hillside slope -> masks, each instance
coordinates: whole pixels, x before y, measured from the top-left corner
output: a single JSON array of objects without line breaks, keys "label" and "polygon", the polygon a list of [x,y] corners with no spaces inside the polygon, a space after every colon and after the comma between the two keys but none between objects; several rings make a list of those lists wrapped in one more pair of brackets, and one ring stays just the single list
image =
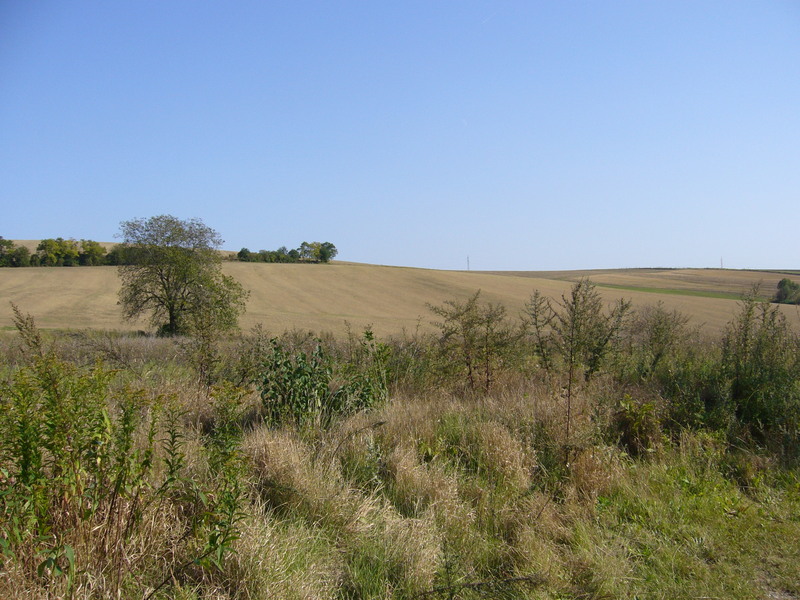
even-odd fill
[{"label": "hillside slope", "polygon": [[[573,272],[482,272],[446,271],[340,263],[325,265],[243,263],[224,263],[224,271],[238,280],[251,292],[247,311],[241,323],[245,330],[261,322],[270,332],[296,328],[304,330],[342,332],[348,322],[355,330],[371,324],[378,334],[387,334],[429,327],[433,317],[425,303],[438,304],[452,297],[464,297],[480,289],[484,299],[505,304],[511,315],[516,315],[535,289],[555,299],[568,291],[573,281],[588,275],[608,301],[624,296],[639,305],[662,301],[668,309],[676,308],[690,316],[693,324],[702,325],[709,331],[718,330],[727,323],[738,307],[735,297],[761,282],[763,294],[771,294],[782,274],[770,272],[696,269],[668,270],[641,269]],[[125,323],[116,303],[119,281],[115,267],[4,269],[0,270],[0,327],[11,326],[11,301],[34,316],[42,328],[83,328],[128,330],[147,329],[147,323]],[[800,315],[795,307],[783,307],[787,316],[795,325],[800,324]]]}]

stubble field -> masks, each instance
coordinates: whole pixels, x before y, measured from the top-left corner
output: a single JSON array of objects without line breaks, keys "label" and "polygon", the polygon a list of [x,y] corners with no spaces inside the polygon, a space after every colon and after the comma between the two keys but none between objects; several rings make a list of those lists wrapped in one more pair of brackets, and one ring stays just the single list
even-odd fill
[{"label": "stubble field", "polygon": [[[718,333],[735,314],[739,297],[759,284],[762,296],[771,296],[786,273],[719,269],[634,269],[585,271],[491,272],[445,271],[346,263],[322,265],[225,262],[224,271],[235,278],[251,293],[241,325],[246,330],[259,323],[272,332],[295,329],[340,333],[348,326],[358,330],[370,324],[380,336],[431,328],[432,315],[425,304],[439,304],[450,298],[464,298],[480,289],[484,300],[504,304],[512,316],[518,313],[535,290],[558,301],[578,279],[588,276],[607,300],[630,299],[636,307],[661,302],[669,310],[676,309],[690,317],[692,324],[711,334]],[[11,302],[34,316],[42,328],[127,330],[148,329],[147,322],[132,323],[123,321],[117,302],[119,280],[116,267],[3,269],[0,273],[0,327],[11,326]],[[781,307],[790,323],[800,325],[800,315],[795,307]]]}]

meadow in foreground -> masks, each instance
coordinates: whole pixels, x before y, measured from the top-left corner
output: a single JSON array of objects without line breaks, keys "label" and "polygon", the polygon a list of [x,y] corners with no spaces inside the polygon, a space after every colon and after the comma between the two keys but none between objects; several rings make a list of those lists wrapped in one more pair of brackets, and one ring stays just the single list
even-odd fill
[{"label": "meadow in foreground", "polygon": [[502,307],[481,302],[479,295],[433,307],[440,332],[379,340],[369,331],[337,338],[294,331],[276,337],[257,330],[200,350],[188,339],[94,333],[41,333],[27,314],[16,311],[17,336],[4,337],[0,437],[0,596],[10,598],[782,598],[800,598],[800,481],[797,468],[800,373],[798,337],[769,306],[747,298],[721,339],[706,340],[679,315],[655,305],[635,312],[594,303],[593,288],[576,286],[557,306],[532,297],[523,329],[507,318]]}]

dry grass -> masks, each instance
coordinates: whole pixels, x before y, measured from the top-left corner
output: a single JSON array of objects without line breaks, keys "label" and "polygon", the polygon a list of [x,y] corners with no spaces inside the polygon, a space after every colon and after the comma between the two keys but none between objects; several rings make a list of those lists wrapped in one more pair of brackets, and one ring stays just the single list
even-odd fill
[{"label": "dry grass", "polygon": [[772,271],[722,269],[687,269],[614,269],[563,271],[493,272],[494,274],[560,280],[575,282],[582,278],[590,278],[595,283],[646,288],[657,288],[692,291],[722,292],[736,294],[740,294],[747,291],[754,285],[760,285],[764,291],[775,289],[779,280],[788,275],[782,272]]},{"label": "dry grass", "polygon": [[236,543],[226,570],[229,586],[234,592],[231,596],[255,600],[272,598],[320,600],[337,598],[336,592],[343,568],[341,556],[324,532],[299,521],[285,521],[275,518],[260,505],[256,505],[241,525],[241,537]]},{"label": "dry grass", "polygon": [[[556,375],[527,381],[508,380],[492,397],[463,396],[444,390],[395,396],[379,408],[340,419],[330,429],[256,426],[244,430],[242,481],[249,492],[238,537],[221,570],[189,569],[159,596],[191,599],[496,598],[654,598],[691,597],[770,598],[773,591],[797,598],[797,482],[771,488],[760,482],[776,465],[744,458],[738,466],[750,486],[746,493],[724,475],[728,470],[725,444],[714,436],[688,432],[643,457],[633,458],[600,434],[608,422],[608,401],[624,391],[602,375],[574,392],[571,437],[566,439],[563,383]],[[216,478],[204,456],[203,422],[212,418],[209,397],[189,382],[161,381],[159,389],[184,409],[186,475],[196,482],[210,482]],[[139,561],[152,580],[162,578],[173,555],[193,555],[175,544],[178,515],[148,511],[142,535],[129,545],[130,560]],[[105,548],[88,537],[74,548],[81,557],[81,583],[74,597],[107,597],[114,581],[106,583],[97,556]],[[62,588],[40,589],[35,579],[8,568],[0,579],[0,597],[55,597]],[[120,597],[141,597],[143,587],[132,580]]]},{"label": "dry grass", "polygon": [[[275,598],[625,598],[722,597],[734,599],[800,597],[800,527],[797,518],[800,495],[796,470],[783,470],[777,457],[732,445],[722,432],[649,429],[647,405],[665,402],[656,390],[603,372],[573,387],[568,429],[564,372],[503,373],[491,396],[484,397],[455,386],[398,386],[391,397],[368,411],[339,416],[327,428],[259,423],[255,392],[237,407],[242,444],[236,436],[236,479],[244,492],[238,504],[240,533],[219,569],[190,562],[201,553],[205,537],[182,536],[191,530],[187,511],[201,508],[194,495],[164,495],[144,511],[140,528],[118,558],[101,538],[104,525],[83,529],[67,540],[80,557],[77,597],[140,596],[170,575],[159,597],[240,599]],[[158,483],[166,476],[171,423],[180,423],[181,482],[194,482],[214,496],[224,473],[213,459],[226,432],[218,397],[198,386],[191,369],[180,360],[173,341],[90,333],[48,334],[70,361],[89,366],[92,352],[111,360],[126,380],[138,381],[152,396],[164,396],[163,429],[156,437],[152,481]],[[27,574],[10,561],[0,564],[0,598],[65,596],[64,581],[54,579],[48,591],[30,567]],[[348,273],[347,264],[327,267],[242,265],[267,274],[291,273],[300,287],[304,273]],[[103,557],[110,564],[133,564],[123,587],[103,565]],[[0,345],[12,377],[18,348]],[[455,273],[449,283],[464,291],[473,274]],[[417,275],[413,270],[386,269],[387,277]],[[376,277],[381,268],[350,265]],[[626,430],[644,443],[637,446],[622,435]],[[531,282],[532,278],[491,276],[496,279]],[[137,441],[144,447],[146,431],[140,429]],[[306,307],[318,300],[305,297]]]}]

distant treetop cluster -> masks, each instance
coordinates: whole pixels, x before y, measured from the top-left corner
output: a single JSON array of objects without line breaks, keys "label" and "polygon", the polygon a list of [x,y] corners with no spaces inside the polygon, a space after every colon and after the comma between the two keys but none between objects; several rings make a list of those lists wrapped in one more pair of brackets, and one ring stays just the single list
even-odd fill
[{"label": "distant treetop cluster", "polygon": [[31,260],[30,252],[27,247],[15,245],[12,241],[0,237],[0,266],[5,267],[13,267],[30,266]]},{"label": "distant treetop cluster", "polygon": [[[42,239],[33,253],[25,246],[17,244],[0,236],[0,267],[61,266],[114,266],[130,264],[125,257],[125,248],[120,245],[113,247],[109,252],[101,243],[91,240],[83,240],[65,239],[61,237]],[[262,250],[254,253],[243,247],[235,256],[236,260],[248,262],[283,263],[328,263],[339,253],[334,244],[330,242],[303,242],[298,248],[289,250],[285,246],[274,250]]]},{"label": "distant treetop cluster", "polygon": [[261,250],[252,253],[248,248],[242,248],[237,254],[238,261],[251,262],[280,263],[313,262],[327,263],[337,255],[338,251],[332,242],[303,242],[298,248],[289,250],[284,245],[276,250]]},{"label": "distant treetop cluster", "polygon": [[0,237],[0,267],[57,266],[89,266],[112,265],[120,264],[120,252],[114,248],[110,253],[98,242],[84,239],[77,241],[73,239],[51,238],[41,240],[37,247],[35,252],[31,253],[27,247],[15,244],[10,240]]}]

